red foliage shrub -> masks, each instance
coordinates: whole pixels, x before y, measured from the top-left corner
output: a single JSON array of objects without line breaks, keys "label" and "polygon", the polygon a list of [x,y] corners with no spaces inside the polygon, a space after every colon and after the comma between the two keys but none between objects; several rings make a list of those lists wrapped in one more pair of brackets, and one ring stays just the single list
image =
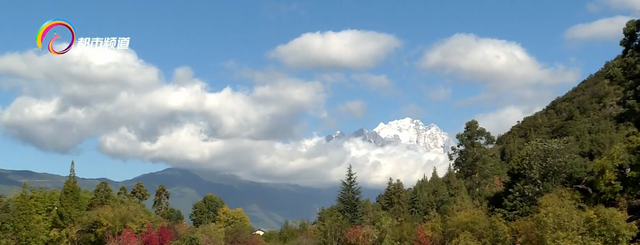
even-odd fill
[{"label": "red foliage shrub", "polygon": [[120,245],[139,245],[138,238],[135,233],[135,232],[128,228],[126,228],[122,233],[119,238],[118,241]]},{"label": "red foliage shrub", "polygon": [[154,230],[152,225],[149,221],[147,224],[147,230],[141,234],[141,241],[143,245],[168,245],[171,241],[173,235],[172,231],[168,228],[164,226],[160,226],[157,230]]},{"label": "red foliage shrub", "polygon": [[157,233],[153,228],[151,224],[152,223],[147,223],[147,230],[141,234],[141,240],[143,245],[160,245],[159,242],[159,237]]},{"label": "red foliage shrub", "polygon": [[147,225],[147,230],[139,235],[138,237],[135,232],[129,228],[127,228],[123,231],[119,237],[115,238],[112,237],[107,239],[106,243],[110,245],[169,245],[173,237],[173,232],[168,228],[164,226],[160,226],[156,231],[150,222]]},{"label": "red foliage shrub", "polygon": [[361,245],[366,245],[371,244],[373,243],[373,239],[365,230],[362,226],[353,226],[348,229],[344,231],[344,237],[346,244]]},{"label": "red foliage shrub", "polygon": [[415,242],[414,240],[414,245],[433,245],[433,243],[431,239],[428,235],[426,235],[423,228],[419,226],[417,229],[417,236]]},{"label": "red foliage shrub", "polygon": [[160,226],[158,229],[157,233],[159,237],[159,239],[160,245],[167,245],[171,242],[173,237],[173,233],[170,229],[165,226]]}]

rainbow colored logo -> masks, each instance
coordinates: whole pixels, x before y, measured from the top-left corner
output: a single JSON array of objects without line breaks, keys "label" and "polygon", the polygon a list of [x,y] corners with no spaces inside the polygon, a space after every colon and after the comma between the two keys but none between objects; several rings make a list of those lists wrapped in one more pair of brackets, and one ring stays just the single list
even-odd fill
[{"label": "rainbow colored logo", "polygon": [[56,18],[48,21],[43,24],[40,28],[37,35],[36,39],[38,48],[41,50],[42,44],[45,37],[50,30],[55,27],[61,26],[65,27],[70,31],[71,35],[71,41],[69,45],[62,51],[58,51],[54,50],[52,46],[55,39],[59,38],[61,37],[54,32],[54,36],[49,42],[48,46],[49,52],[55,55],[61,55],[66,53],[72,48],[75,41],[75,29],[73,25],[68,21],[60,18]]}]

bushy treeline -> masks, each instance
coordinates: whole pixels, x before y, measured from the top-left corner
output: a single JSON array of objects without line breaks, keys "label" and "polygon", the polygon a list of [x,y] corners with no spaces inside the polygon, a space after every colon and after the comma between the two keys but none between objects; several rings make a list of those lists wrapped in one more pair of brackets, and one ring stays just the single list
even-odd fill
[{"label": "bushy treeline", "polygon": [[24,184],[21,191],[10,197],[0,196],[0,245],[56,245],[61,244],[104,245],[157,245],[180,244],[190,245],[257,244],[265,244],[260,237],[252,235],[253,230],[248,217],[241,208],[231,209],[217,196],[210,193],[194,204],[190,215],[193,225],[188,227],[181,212],[169,206],[170,194],[163,184],[156,188],[151,211],[143,203],[152,196],[141,182],[136,183],[130,192],[123,185],[115,194],[107,182],[100,182],[93,191],[83,190],[78,186],[73,161],[68,179],[61,190],[30,187]]},{"label": "bushy treeline", "polygon": [[[270,244],[339,244],[344,245],[405,244],[421,245],[452,244],[504,245],[511,244],[590,244],[597,245],[630,244],[638,231],[637,225],[627,221],[627,213],[620,208],[603,204],[589,205],[584,196],[567,185],[566,177],[579,172],[597,174],[589,170],[572,168],[566,161],[565,153],[557,141],[542,142],[536,141],[529,144],[518,158],[518,163],[506,170],[497,161],[493,164],[486,158],[491,158],[489,143],[493,140],[474,120],[467,124],[465,132],[458,135],[458,139],[474,139],[469,142],[463,141],[454,152],[460,156],[442,178],[434,171],[430,178],[420,179],[413,188],[406,188],[400,180],[389,180],[387,187],[374,201],[362,200],[355,175],[350,167],[334,205],[320,211],[317,222],[286,223],[279,231],[266,234],[264,238]],[[507,196],[497,205],[492,204],[493,198]],[[471,159],[482,164],[469,164],[463,159]],[[475,147],[471,144],[463,145],[472,142],[479,143]]]},{"label": "bushy treeline", "polygon": [[[473,198],[469,188],[490,197],[505,189],[501,179],[495,178],[492,184],[474,186],[474,183],[485,183],[475,179],[470,181],[460,177],[462,170],[455,171],[451,168],[442,178],[434,171],[431,177],[419,180],[413,188],[405,188],[400,180],[389,180],[387,187],[373,202],[368,199],[362,199],[355,172],[349,166],[335,205],[321,210],[316,221],[285,222],[279,230],[268,232],[263,236],[253,235],[249,219],[240,208],[230,210],[221,198],[209,193],[194,204],[190,215],[193,225],[186,225],[182,212],[169,206],[170,194],[162,184],[156,189],[151,211],[143,203],[152,196],[141,183],[137,183],[130,192],[123,185],[115,194],[107,182],[100,182],[93,191],[82,190],[77,184],[72,162],[71,172],[62,190],[29,187],[25,184],[20,192],[13,196],[0,198],[0,244],[24,244],[29,245],[54,244],[158,245],[179,244],[199,245],[304,244],[358,244],[512,244],[517,241],[523,244],[627,244],[637,231],[635,224],[625,222],[626,213],[618,209],[601,205],[591,206],[585,204],[580,194],[560,186],[544,191],[525,216],[492,207],[487,199]],[[471,147],[457,152],[462,155]],[[467,125],[478,125],[473,121]]]}]

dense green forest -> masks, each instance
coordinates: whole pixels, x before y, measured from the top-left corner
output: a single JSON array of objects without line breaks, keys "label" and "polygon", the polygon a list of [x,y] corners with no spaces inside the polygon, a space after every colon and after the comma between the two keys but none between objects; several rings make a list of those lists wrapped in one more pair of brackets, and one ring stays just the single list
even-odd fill
[{"label": "dense green forest", "polygon": [[[25,184],[20,192],[10,197],[0,197],[0,244],[143,244],[147,245],[176,244],[406,244],[424,245],[429,244],[591,244],[596,245],[639,244],[640,208],[640,68],[640,23],[633,19],[623,28],[624,37],[620,43],[622,53],[561,98],[556,99],[541,111],[522,120],[507,133],[496,138],[473,120],[466,123],[464,131],[456,135],[459,143],[452,148],[450,169],[441,178],[435,173],[420,180],[409,189],[399,180],[389,179],[388,186],[375,200],[363,199],[355,172],[349,167],[333,206],[320,210],[316,221],[287,222],[277,231],[266,232],[263,236],[252,235],[253,229],[242,209],[229,209],[221,198],[210,193],[194,204],[190,219],[194,225],[186,225],[183,213],[170,206],[170,193],[161,185],[152,196],[140,182],[130,191],[124,187],[115,192],[103,181],[92,191],[78,187],[72,162],[70,175],[62,190],[33,188]],[[151,197],[154,201],[152,211],[146,208],[142,203]]]}]

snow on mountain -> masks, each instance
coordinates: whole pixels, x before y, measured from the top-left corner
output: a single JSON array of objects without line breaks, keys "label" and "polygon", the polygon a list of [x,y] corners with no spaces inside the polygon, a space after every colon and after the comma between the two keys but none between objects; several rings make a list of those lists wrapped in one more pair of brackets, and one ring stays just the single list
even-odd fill
[{"label": "snow on mountain", "polygon": [[326,141],[330,141],[335,139],[358,138],[374,144],[381,147],[389,144],[402,145],[416,149],[421,149],[426,151],[444,153],[449,151],[452,145],[452,141],[447,134],[434,124],[426,126],[419,120],[407,117],[407,118],[391,121],[385,124],[381,122],[378,126],[371,131],[365,129],[361,129],[351,134],[347,135],[339,131],[326,137]]},{"label": "snow on mountain", "polygon": [[449,150],[450,146],[450,141],[449,136],[434,124],[426,126],[419,120],[407,117],[403,119],[391,121],[388,124],[380,123],[373,131],[389,142],[402,144],[411,146],[412,145],[422,148],[427,151],[434,151],[445,152]]},{"label": "snow on mountain", "polygon": [[378,146],[383,146],[387,144],[387,143],[384,138],[380,136],[380,135],[373,131],[369,131],[365,129],[360,129],[351,134],[352,138],[353,137],[359,138],[367,142],[372,143]]},{"label": "snow on mountain", "polygon": [[342,138],[346,136],[343,132],[339,131],[336,131],[334,134],[330,135],[327,136],[326,139],[327,142],[337,138]]}]

